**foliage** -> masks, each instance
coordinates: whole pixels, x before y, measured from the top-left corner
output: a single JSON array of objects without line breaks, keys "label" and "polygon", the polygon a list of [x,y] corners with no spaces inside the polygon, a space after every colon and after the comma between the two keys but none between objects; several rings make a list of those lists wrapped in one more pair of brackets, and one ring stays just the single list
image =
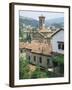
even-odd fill
[{"label": "foliage", "polygon": [[26,41],[27,40],[29,42],[31,42],[31,38],[30,34],[27,33]]},{"label": "foliage", "polygon": [[[24,32],[24,28],[19,28],[19,38],[20,42],[27,42],[25,41],[31,42],[31,37],[30,33],[26,32]],[[25,30],[26,30],[26,29],[25,28]]]},{"label": "foliage", "polygon": [[25,24],[25,26],[29,26],[30,25],[32,27],[36,27],[37,29],[38,25],[38,21],[32,18],[21,16],[19,17],[19,21],[21,24]]},{"label": "foliage", "polygon": [[56,74],[58,73],[48,71],[47,74],[49,78],[56,77],[62,77],[62,75],[60,74]]},{"label": "foliage", "polygon": [[54,70],[55,71],[56,71],[55,68],[59,69],[58,70],[57,72],[61,74],[64,74],[64,55],[59,54],[57,55],[52,56],[53,63],[54,67],[53,66]]},{"label": "foliage", "polygon": [[64,64],[64,55],[59,54],[57,55],[52,56],[52,60],[55,62],[62,64]]},{"label": "foliage", "polygon": [[57,77],[61,77],[63,75],[59,74],[58,74],[54,72],[46,71],[47,70],[42,71],[38,66],[35,71],[32,73],[32,77],[30,77],[34,79],[37,78],[48,78]]},{"label": "foliage", "polygon": [[28,79],[29,77],[29,70],[28,61],[26,59],[25,61],[23,57],[20,57],[19,64],[19,78],[22,79]]},{"label": "foliage", "polygon": [[[26,58],[23,57],[23,55],[20,55],[20,60],[19,60],[19,77],[20,79],[31,79],[31,78],[35,79],[35,78],[51,78],[51,77],[60,77],[63,76],[63,73],[64,73],[64,66],[63,66],[64,64],[63,63],[64,60],[63,59],[64,59],[64,56],[63,55],[56,55],[55,57],[53,56],[53,61],[57,63],[60,63],[59,66],[58,66],[60,69],[59,69],[60,74],[53,72],[47,71],[46,69],[42,70],[40,66],[36,66],[36,69],[33,71],[30,70],[29,63],[28,60],[26,60]],[[54,67],[55,68],[55,66]],[[61,59],[62,59],[62,60]],[[61,60],[61,61],[60,60]],[[63,61],[62,61],[63,60]]]},{"label": "foliage", "polygon": [[41,67],[37,67],[35,71],[32,73],[32,77],[30,78],[44,78],[48,77],[46,72],[45,71],[41,71],[40,68]]}]

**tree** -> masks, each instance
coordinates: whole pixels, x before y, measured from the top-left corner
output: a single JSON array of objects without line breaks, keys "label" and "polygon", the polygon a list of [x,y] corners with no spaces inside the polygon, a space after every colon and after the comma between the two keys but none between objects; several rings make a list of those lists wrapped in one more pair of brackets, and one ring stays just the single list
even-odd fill
[{"label": "tree", "polygon": [[19,78],[22,79],[28,79],[29,77],[29,70],[28,61],[26,59],[25,61],[23,57],[20,57],[19,64]]},{"label": "tree", "polygon": [[53,55],[52,58],[54,68],[53,66],[54,70],[55,73],[55,69],[56,67],[59,68],[58,71],[59,69],[58,73],[64,73],[64,55],[59,54],[57,55]]},{"label": "tree", "polygon": [[30,33],[31,32],[27,33],[26,42],[27,40],[30,44],[31,40],[31,36]]}]

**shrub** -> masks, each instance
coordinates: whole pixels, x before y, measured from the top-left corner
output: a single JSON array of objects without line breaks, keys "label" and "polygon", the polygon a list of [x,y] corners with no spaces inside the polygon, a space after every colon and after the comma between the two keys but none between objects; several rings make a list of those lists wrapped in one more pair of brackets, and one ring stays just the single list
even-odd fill
[{"label": "shrub", "polygon": [[37,67],[35,71],[32,73],[32,77],[30,78],[46,78],[47,77],[47,73],[40,70],[40,67]]}]

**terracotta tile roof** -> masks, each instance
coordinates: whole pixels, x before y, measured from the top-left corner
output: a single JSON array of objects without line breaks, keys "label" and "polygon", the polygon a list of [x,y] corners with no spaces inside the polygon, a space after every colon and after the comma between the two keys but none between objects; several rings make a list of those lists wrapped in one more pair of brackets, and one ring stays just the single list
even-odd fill
[{"label": "terracotta tile roof", "polygon": [[[33,43],[20,43],[20,48],[32,49],[31,50],[31,52],[34,53],[42,54],[47,55],[51,55],[51,49],[52,49],[50,44],[41,43],[37,43],[33,42],[35,43],[31,42]],[[22,44],[23,44],[23,45],[22,46]]]},{"label": "terracotta tile roof", "polygon": [[20,42],[19,44],[19,48],[24,48],[31,49],[31,47],[30,43],[26,42],[28,43]]},{"label": "terracotta tile roof", "polygon": [[40,43],[42,44],[38,44],[37,47],[32,48],[32,52],[37,53],[43,54],[46,55],[51,55],[51,46],[48,45],[48,44]]},{"label": "terracotta tile roof", "polygon": [[24,42],[20,42],[19,44],[19,48],[24,48],[25,44]]},{"label": "terracotta tile roof", "polygon": [[[50,43],[46,43],[48,44],[44,43],[35,42],[27,43],[29,42],[23,43],[25,42],[20,42],[19,46],[21,47],[19,48],[23,48],[31,50],[32,53],[34,53],[46,55],[51,55],[52,48]],[[60,29],[53,32],[52,31],[48,32],[47,30],[47,34],[48,33],[46,37],[42,32],[42,31],[46,32],[46,28],[45,30],[42,30],[37,33],[41,34],[44,38],[50,38],[54,35],[61,30],[62,30],[64,29]]]}]

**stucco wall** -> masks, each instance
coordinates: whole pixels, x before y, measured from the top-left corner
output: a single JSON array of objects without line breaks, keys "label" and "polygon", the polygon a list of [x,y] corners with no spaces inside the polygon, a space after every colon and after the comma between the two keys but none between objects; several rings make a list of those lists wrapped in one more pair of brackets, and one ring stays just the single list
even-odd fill
[{"label": "stucco wall", "polygon": [[64,31],[62,30],[60,31],[53,36],[51,40],[52,48],[53,53],[54,52],[58,52],[59,53],[64,54],[64,50],[62,50],[58,49],[58,43],[57,42],[59,41],[64,42]]},{"label": "stucco wall", "polygon": [[[30,63],[41,66],[45,68],[49,67],[48,66],[47,59],[51,59],[50,60],[52,59],[48,56],[41,55],[33,53],[28,52],[27,55],[27,57],[30,56]],[[39,60],[40,56],[42,58],[42,62],[41,64]],[[36,56],[36,61],[34,61],[34,56]]]}]

